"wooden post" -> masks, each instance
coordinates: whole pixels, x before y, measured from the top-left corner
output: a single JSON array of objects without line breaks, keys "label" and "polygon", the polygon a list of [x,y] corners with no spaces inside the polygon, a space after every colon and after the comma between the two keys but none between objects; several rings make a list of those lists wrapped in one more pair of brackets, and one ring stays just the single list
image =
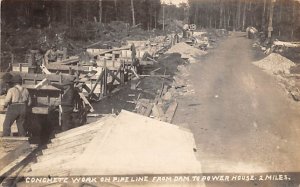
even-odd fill
[{"label": "wooden post", "polygon": [[[62,112],[61,105],[59,105],[59,110],[58,111],[59,115],[58,113],[59,117],[59,125],[61,128],[62,124]],[[60,73],[60,76],[59,83],[62,84],[62,76]],[[60,94],[60,101],[62,101],[62,94]]]},{"label": "wooden post", "polygon": [[104,95],[107,95],[107,72],[106,59],[104,59],[104,80],[103,84],[105,84],[103,86],[104,90],[103,91]]},{"label": "wooden post", "polygon": [[67,48],[65,47],[63,47],[63,60],[67,59]]},{"label": "wooden post", "polygon": [[123,85],[125,81],[124,80],[124,76],[125,64],[123,59],[122,62],[121,67],[122,65],[120,73],[121,84]]}]

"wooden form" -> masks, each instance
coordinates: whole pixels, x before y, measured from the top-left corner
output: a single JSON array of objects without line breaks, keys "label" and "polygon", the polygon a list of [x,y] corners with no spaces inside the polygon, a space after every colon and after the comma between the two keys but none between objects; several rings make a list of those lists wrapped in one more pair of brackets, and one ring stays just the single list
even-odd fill
[{"label": "wooden form", "polygon": [[[150,171],[160,173],[173,173],[182,172],[193,173],[201,171],[201,166],[196,160],[193,150],[195,144],[191,133],[174,125],[159,121],[123,110],[116,118],[112,117],[108,117],[105,121],[96,122],[58,134],[55,137],[43,152],[37,159],[37,163],[31,165],[31,170],[23,176],[77,176],[94,175],[113,174],[119,174],[117,175],[128,174],[147,173]],[[171,167],[165,167],[166,162],[170,163]],[[130,158],[135,158],[133,164]],[[95,133],[90,133],[93,128]],[[155,154],[157,159],[152,159]],[[131,167],[128,167],[128,163],[131,163]],[[114,163],[118,160],[118,164]]]},{"label": "wooden form", "polygon": [[[172,98],[169,99],[171,100],[167,100],[167,101],[163,99],[164,95],[168,92],[168,86],[163,83],[162,82],[162,86],[159,93],[158,93],[153,101],[151,101],[148,99],[141,99],[137,101],[136,110],[136,112],[140,114],[145,116],[149,116],[151,115],[156,119],[170,123],[171,123],[175,115],[178,104],[176,100],[172,100]],[[166,108],[168,109],[163,109]]]},{"label": "wooden form", "polygon": [[[22,78],[23,86],[27,88],[29,92],[32,99],[32,105],[31,112],[34,114],[40,114],[47,115],[51,113],[58,113],[59,118],[58,120],[59,126],[62,123],[61,118],[61,110],[57,110],[62,101],[62,93],[63,93],[60,89],[48,84],[50,83],[54,83],[63,85],[66,81],[75,80],[76,76],[64,74],[57,75],[55,74],[30,74],[22,72],[10,72],[14,75],[19,74]],[[75,111],[78,115],[80,125],[83,124],[85,120],[88,111],[94,111],[93,108],[85,96],[76,89],[75,90],[75,94],[78,93],[78,97],[75,97]],[[73,82],[75,88],[77,83]]]},{"label": "wooden form", "polygon": [[[93,123],[89,124],[60,133],[55,135],[55,138],[52,139],[50,144],[47,145],[47,149],[42,150],[42,155],[37,157],[37,163],[31,165],[32,172],[27,175],[34,175],[38,176],[47,174],[57,174],[57,175],[61,174],[66,175],[67,166],[69,162],[71,162],[81,154],[82,154],[87,146],[96,135],[101,135],[102,130],[104,133],[106,128],[107,130],[107,125],[104,124],[110,124],[110,120],[114,120],[114,116],[108,116],[103,119]],[[47,170],[44,168],[48,168]]]}]

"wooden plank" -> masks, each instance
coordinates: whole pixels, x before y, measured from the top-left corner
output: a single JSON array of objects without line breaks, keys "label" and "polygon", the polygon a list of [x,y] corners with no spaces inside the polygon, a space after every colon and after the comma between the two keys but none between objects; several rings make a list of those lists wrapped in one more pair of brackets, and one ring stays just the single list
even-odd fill
[{"label": "wooden plank", "polygon": [[[116,73],[114,74],[118,75],[120,72],[120,77],[119,80],[121,81],[119,81],[122,85],[121,75],[122,65],[120,65]],[[115,77],[113,77],[111,83],[113,84],[115,80]]]},{"label": "wooden plank", "polygon": [[33,85],[25,84],[21,85],[28,89],[35,90],[48,90],[61,91],[59,89],[51,85],[45,85],[37,89],[36,87],[35,89],[35,85],[31,84]]},{"label": "wooden plank", "polygon": [[99,120],[92,123],[88,124],[78,127],[71,129],[67,131],[56,134],[55,135],[55,139],[51,139],[54,140],[57,138],[64,137],[71,135],[75,135],[74,134],[76,135],[77,133],[81,133],[86,131],[94,129],[101,128],[106,120],[113,119],[110,115],[109,117],[104,118],[104,120],[102,120],[102,118]]},{"label": "wooden plank", "polygon": [[72,154],[80,151],[85,149],[86,145],[84,144],[82,144],[82,145],[74,147],[71,149],[66,149],[58,152],[54,152],[46,154],[41,155],[40,157],[51,157],[55,158],[57,156],[64,154]]},{"label": "wooden plank", "polygon": [[39,89],[44,86],[48,83],[48,81],[45,77],[43,80],[36,85],[35,86],[36,89]]},{"label": "wooden plank", "polygon": [[96,130],[93,130],[85,132],[77,136],[74,136],[67,139],[62,139],[64,140],[59,139],[56,141],[52,141],[52,143],[47,144],[47,148],[50,149],[61,146],[65,144],[67,144],[84,139],[89,139],[87,138],[92,137],[98,132],[97,128]]},{"label": "wooden plank", "polygon": [[64,75],[50,74],[32,74],[21,72],[12,72],[14,71],[10,72],[13,75],[17,75],[17,74],[21,76],[23,80],[32,80],[41,81],[46,78],[50,81],[53,82],[59,82],[61,79],[66,80],[64,79],[73,80],[77,77],[73,75],[62,74]]},{"label": "wooden plank", "polygon": [[141,77],[155,77],[168,78],[172,76],[170,75],[138,75]]},{"label": "wooden plank", "polygon": [[121,79],[117,77],[118,72],[119,74],[119,69],[115,75],[112,71],[108,71],[108,72],[113,78],[111,83],[113,84],[116,79],[119,83],[121,83]]},{"label": "wooden plank", "polygon": [[46,149],[41,152],[45,155],[54,153],[62,151],[65,151],[67,149],[71,149],[77,146],[81,146],[87,144],[91,141],[93,137],[89,137],[89,138],[73,142],[65,144],[61,145],[63,146],[56,147],[52,149]]},{"label": "wooden plank", "polygon": [[84,102],[85,104],[90,106],[90,112],[94,112],[94,108],[93,107],[90,103],[82,92],[79,92],[80,99],[81,98]]},{"label": "wooden plank", "polygon": [[131,69],[130,69],[137,78],[141,78],[140,77],[134,69],[132,66]]},{"label": "wooden plank", "polygon": [[70,69],[81,72],[87,72],[89,71],[89,67],[78,66],[74,65],[70,65],[54,64],[49,64],[48,66],[47,64],[47,69],[51,71],[69,71]]},{"label": "wooden plank", "polygon": [[131,48],[129,47],[125,47],[121,48],[116,48],[109,50],[108,50],[101,52],[98,54],[96,55],[104,55],[106,53],[110,53],[114,51],[128,50]]},{"label": "wooden plank", "polygon": [[97,99],[99,97],[94,93],[92,93],[91,92],[91,90],[84,82],[82,85],[83,90],[84,89],[89,93],[91,93],[91,94],[91,98]]},{"label": "wooden plank", "polygon": [[94,130],[98,130],[98,129],[102,128],[103,124],[99,124],[101,125],[95,125],[91,126],[88,128],[83,129],[79,129],[79,130],[74,132],[74,131],[67,134],[61,135],[57,134],[59,135],[55,135],[56,138],[52,139],[51,142],[55,142],[63,140],[76,136],[78,136],[86,132],[90,132]]},{"label": "wooden plank", "polygon": [[49,112],[49,108],[47,107],[32,107],[31,113],[32,112],[34,114],[48,114]]},{"label": "wooden plank", "polygon": [[40,67],[45,74],[51,74],[51,73],[47,68],[47,66],[46,68],[44,64],[43,63]]},{"label": "wooden plank", "polygon": [[88,97],[90,97],[92,93],[93,93],[97,86],[97,85],[103,77],[105,73],[105,72],[103,69],[101,73],[99,76],[96,81],[96,82],[89,93]]},{"label": "wooden plank", "polygon": [[171,123],[175,114],[178,104],[175,100],[169,107],[166,112],[165,115],[166,121],[170,123]]},{"label": "wooden plank", "polygon": [[4,168],[4,167],[12,162],[25,152],[30,148],[29,142],[27,140],[23,140],[22,139],[23,143],[19,145],[11,151],[6,154],[5,156],[0,159],[0,168]]},{"label": "wooden plank", "polygon": [[80,146],[73,149],[69,149],[71,150],[68,152],[60,152],[46,155],[42,155],[38,157],[37,156],[37,161],[39,162],[43,162],[49,160],[56,159],[54,158],[60,157],[66,155],[74,154],[78,154],[82,153],[85,149],[85,146]]},{"label": "wooden plank", "polygon": [[30,139],[27,137],[0,137],[0,142],[5,141],[27,141]]},{"label": "wooden plank", "polygon": [[0,170],[0,176],[3,177],[7,177],[9,174],[10,173],[17,168],[24,164],[28,161],[28,162],[31,160],[28,160],[30,156],[31,155],[35,153],[37,149],[37,146],[32,146],[30,150],[29,148],[28,151],[27,151],[22,154],[12,162],[4,167]]},{"label": "wooden plank", "polygon": [[80,60],[79,56],[73,56],[68,59],[66,59],[59,61],[51,63],[51,64],[62,65],[67,65],[75,63],[80,61]]},{"label": "wooden plank", "polygon": [[160,106],[156,104],[155,104],[152,109],[152,111],[155,117],[156,117],[161,121],[165,121],[166,119],[165,118],[165,114],[162,109],[161,106]]},{"label": "wooden plank", "polygon": [[147,108],[144,114],[142,115],[147,116],[149,117],[152,111],[153,106],[154,105],[150,103]]},{"label": "wooden plank", "polygon": [[61,164],[72,161],[72,160],[76,158],[76,156],[79,156],[75,154],[76,155],[70,154],[72,155],[66,155],[58,157],[55,159],[45,161],[41,162],[31,165],[31,169],[34,171],[35,170],[41,169],[43,168],[54,167]]}]

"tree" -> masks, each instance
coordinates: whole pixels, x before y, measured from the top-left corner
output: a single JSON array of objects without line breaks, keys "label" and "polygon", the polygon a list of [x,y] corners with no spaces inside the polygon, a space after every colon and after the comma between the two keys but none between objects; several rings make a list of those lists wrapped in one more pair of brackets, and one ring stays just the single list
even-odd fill
[{"label": "tree", "polygon": [[136,25],[135,19],[135,15],[134,4],[133,0],[131,0],[131,4],[132,18],[132,22],[133,26]]}]

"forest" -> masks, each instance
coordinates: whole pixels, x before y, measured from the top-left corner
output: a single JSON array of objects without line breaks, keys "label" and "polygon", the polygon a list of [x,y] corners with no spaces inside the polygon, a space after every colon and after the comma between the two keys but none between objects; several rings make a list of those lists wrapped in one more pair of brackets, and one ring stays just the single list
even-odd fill
[{"label": "forest", "polygon": [[90,22],[107,23],[114,21],[120,21],[134,25],[139,25],[144,29],[162,29],[162,23],[169,24],[168,20],[181,20],[188,24],[194,23],[200,28],[215,28],[231,30],[240,30],[244,31],[248,26],[253,26],[262,31],[267,31],[270,20],[272,20],[273,34],[280,37],[291,38],[298,37],[300,26],[300,1],[296,0],[188,0],[188,3],[182,3],[178,5],[172,4],[164,4],[159,0],[2,0],[1,7],[2,28],[8,26],[16,28],[27,27],[45,27],[51,25],[51,23],[60,23],[70,27],[76,27],[81,24],[86,24]]},{"label": "forest", "polygon": [[198,27],[205,28],[215,28],[240,31],[244,31],[248,26],[252,26],[258,29],[258,30],[267,32],[271,20],[272,23],[274,37],[278,37],[285,40],[298,39],[300,38],[300,1],[296,0],[222,0],[188,0],[188,4],[182,3],[178,6],[172,5],[164,5],[166,18],[174,18],[184,20],[190,23],[196,24]]},{"label": "forest", "polygon": [[86,0],[2,0],[1,7],[2,24],[17,27],[23,26],[27,27],[32,26],[34,27],[39,26],[48,26],[54,22],[62,23],[71,27],[77,24],[92,21],[103,23],[108,23],[112,21],[121,21],[130,23],[134,25],[140,23],[144,29],[149,27],[154,28],[158,20],[160,9],[160,0]]}]

